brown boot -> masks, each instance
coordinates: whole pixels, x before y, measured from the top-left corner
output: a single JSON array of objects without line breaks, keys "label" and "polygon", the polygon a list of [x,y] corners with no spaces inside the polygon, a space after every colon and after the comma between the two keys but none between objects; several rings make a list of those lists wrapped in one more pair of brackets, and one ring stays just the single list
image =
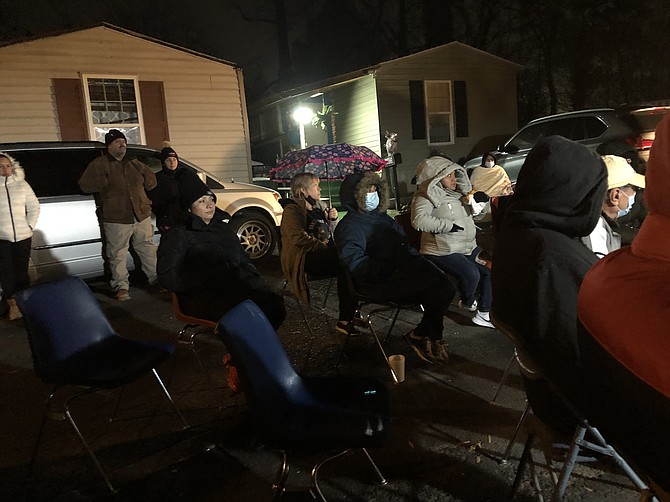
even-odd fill
[{"label": "brown boot", "polygon": [[9,320],[17,320],[22,318],[22,315],[18,307],[14,298],[8,298],[7,303],[9,307],[9,315],[8,313]]}]

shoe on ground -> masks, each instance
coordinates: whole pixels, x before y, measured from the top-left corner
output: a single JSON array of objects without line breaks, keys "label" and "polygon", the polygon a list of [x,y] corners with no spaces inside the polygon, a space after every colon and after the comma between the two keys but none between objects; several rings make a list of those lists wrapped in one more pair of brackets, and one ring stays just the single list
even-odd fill
[{"label": "shoe on ground", "polygon": [[475,312],[477,309],[477,302],[475,299],[472,304],[473,305],[467,305],[461,300],[459,300],[458,304],[459,308],[472,312]]},{"label": "shoe on ground", "polygon": [[432,346],[432,356],[435,362],[441,364],[446,364],[448,361],[447,343],[443,340],[437,340],[431,344]]},{"label": "shoe on ground", "polygon": [[129,292],[127,289],[118,289],[116,293],[115,298],[119,301],[126,301],[131,299]]},{"label": "shoe on ground", "polygon": [[478,310],[472,320],[474,324],[479,326],[491,328],[495,328],[495,326],[491,323],[489,313],[487,312],[482,312]]},{"label": "shoe on ground", "polygon": [[422,360],[431,364],[435,362],[433,354],[432,343],[428,337],[423,337],[415,335],[415,330],[413,330],[403,336],[407,342]]},{"label": "shoe on ground", "polygon": [[166,293],[169,291],[168,290],[161,286],[157,279],[152,282],[151,280],[149,283],[149,288],[150,292],[155,293]]},{"label": "shoe on ground", "polygon": [[339,320],[336,325],[335,329],[338,333],[349,336],[358,336],[362,334],[357,328],[356,330],[356,324],[355,320],[349,321]]}]

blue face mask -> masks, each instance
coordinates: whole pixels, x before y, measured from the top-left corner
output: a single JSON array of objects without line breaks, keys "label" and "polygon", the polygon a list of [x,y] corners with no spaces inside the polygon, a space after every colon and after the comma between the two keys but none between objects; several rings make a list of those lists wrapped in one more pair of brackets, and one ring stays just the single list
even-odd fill
[{"label": "blue face mask", "polygon": [[630,196],[626,194],[623,190],[620,190],[620,193],[624,195],[628,198],[628,206],[624,209],[620,209],[617,214],[617,217],[622,217],[628,214],[631,210],[635,200],[635,196],[636,194],[635,192]]},{"label": "blue face mask", "polygon": [[379,196],[377,191],[369,193],[366,194],[366,198],[365,207],[368,212],[372,211],[378,207],[379,203]]}]

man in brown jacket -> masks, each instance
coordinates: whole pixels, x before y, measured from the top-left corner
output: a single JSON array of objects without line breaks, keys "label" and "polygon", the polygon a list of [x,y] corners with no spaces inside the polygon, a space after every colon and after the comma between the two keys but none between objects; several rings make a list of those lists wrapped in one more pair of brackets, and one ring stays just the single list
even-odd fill
[{"label": "man in brown jacket", "polygon": [[157,186],[155,175],[147,166],[136,160],[125,160],[126,146],[126,137],[120,130],[112,129],[104,136],[108,154],[97,158],[90,163],[79,180],[79,186],[85,193],[98,193],[99,215],[102,224],[103,236],[112,277],[111,284],[119,301],[129,300],[129,276],[126,264],[130,241],[140,259],[143,270],[152,286],[157,283],[156,264],[156,248],[153,243],[153,228],[151,222],[151,202],[145,193]]}]

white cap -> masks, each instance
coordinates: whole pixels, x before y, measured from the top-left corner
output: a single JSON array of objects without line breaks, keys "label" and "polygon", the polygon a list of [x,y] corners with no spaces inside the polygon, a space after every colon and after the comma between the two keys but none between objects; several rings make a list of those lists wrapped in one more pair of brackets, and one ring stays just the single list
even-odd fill
[{"label": "white cap", "polygon": [[605,155],[602,157],[607,168],[608,174],[608,190],[621,187],[628,185],[632,185],[641,188],[645,188],[645,177],[635,171],[625,158],[613,155]]}]

